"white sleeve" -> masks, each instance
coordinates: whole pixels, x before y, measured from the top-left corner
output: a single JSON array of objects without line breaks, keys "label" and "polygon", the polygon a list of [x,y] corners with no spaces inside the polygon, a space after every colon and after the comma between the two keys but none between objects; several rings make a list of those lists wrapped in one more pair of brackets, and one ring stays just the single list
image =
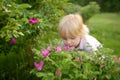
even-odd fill
[{"label": "white sleeve", "polygon": [[88,36],[86,39],[85,45],[84,46],[84,50],[88,52],[92,52],[97,51],[99,47],[102,47],[101,43],[95,38],[92,36]]},{"label": "white sleeve", "polygon": [[62,41],[61,45],[63,46],[61,47],[65,47],[65,45],[63,41]]}]

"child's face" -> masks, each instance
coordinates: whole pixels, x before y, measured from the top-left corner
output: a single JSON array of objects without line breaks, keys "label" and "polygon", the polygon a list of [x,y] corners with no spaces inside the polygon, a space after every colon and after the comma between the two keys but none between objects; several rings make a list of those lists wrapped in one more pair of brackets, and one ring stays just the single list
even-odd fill
[{"label": "child's face", "polygon": [[71,39],[63,39],[63,41],[65,45],[65,46],[76,47],[79,45],[80,41],[80,37],[79,36]]}]

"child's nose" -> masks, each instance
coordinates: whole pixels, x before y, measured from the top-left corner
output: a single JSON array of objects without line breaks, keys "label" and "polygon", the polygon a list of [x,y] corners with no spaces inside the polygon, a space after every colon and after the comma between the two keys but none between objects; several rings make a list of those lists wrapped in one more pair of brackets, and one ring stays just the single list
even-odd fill
[{"label": "child's nose", "polygon": [[70,45],[71,43],[71,41],[69,40],[67,40],[67,44]]}]

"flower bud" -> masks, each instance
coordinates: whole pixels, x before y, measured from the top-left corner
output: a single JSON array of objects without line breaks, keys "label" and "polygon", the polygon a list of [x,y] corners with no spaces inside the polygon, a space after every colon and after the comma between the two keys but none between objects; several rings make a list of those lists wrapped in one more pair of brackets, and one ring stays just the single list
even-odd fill
[{"label": "flower bud", "polygon": [[16,41],[16,39],[15,38],[11,38],[10,43],[10,45],[14,45]]}]

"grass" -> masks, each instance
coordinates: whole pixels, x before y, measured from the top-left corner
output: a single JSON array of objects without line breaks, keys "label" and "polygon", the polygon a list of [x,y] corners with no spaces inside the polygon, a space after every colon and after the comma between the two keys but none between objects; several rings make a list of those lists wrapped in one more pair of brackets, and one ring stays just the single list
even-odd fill
[{"label": "grass", "polygon": [[119,43],[120,37],[120,28],[119,30],[120,26],[120,14],[118,13],[100,13],[102,14],[98,14],[94,16],[87,22],[88,26],[89,27],[91,32],[89,33],[92,35],[96,37],[104,46],[105,47],[113,49],[115,54],[119,56],[120,56],[120,48],[119,50],[120,46],[120,41]]}]

